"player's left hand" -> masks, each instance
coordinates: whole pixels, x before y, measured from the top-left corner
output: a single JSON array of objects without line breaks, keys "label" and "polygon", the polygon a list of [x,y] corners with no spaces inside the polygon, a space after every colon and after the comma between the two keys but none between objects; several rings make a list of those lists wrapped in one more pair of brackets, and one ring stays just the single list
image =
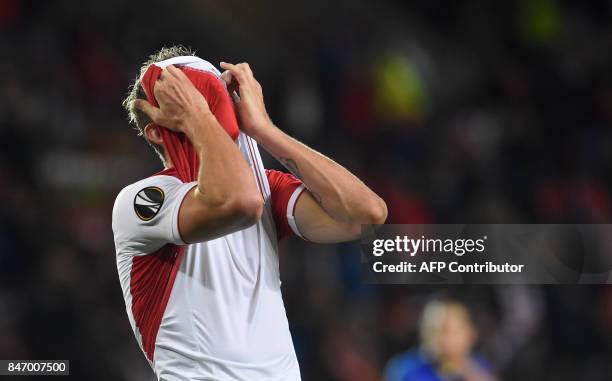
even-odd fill
[{"label": "player's left hand", "polygon": [[225,81],[229,91],[237,90],[240,96],[240,101],[237,105],[238,115],[240,128],[248,135],[254,138],[264,129],[269,128],[272,124],[265,107],[261,85],[254,77],[253,73],[248,63],[233,64],[229,63],[221,62],[220,67],[226,70],[222,75],[222,79]]}]

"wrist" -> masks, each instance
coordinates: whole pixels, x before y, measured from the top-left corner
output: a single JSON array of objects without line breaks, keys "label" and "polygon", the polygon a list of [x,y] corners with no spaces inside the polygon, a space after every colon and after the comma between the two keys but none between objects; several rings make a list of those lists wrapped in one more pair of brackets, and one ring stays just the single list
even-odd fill
[{"label": "wrist", "polygon": [[209,127],[217,121],[211,111],[194,114],[185,117],[181,123],[181,130],[188,138],[194,144],[194,139],[198,133],[204,129]]},{"label": "wrist", "polygon": [[270,138],[270,137],[277,129],[275,125],[269,120],[256,128],[251,129],[248,134],[252,138],[259,143],[266,140]]}]

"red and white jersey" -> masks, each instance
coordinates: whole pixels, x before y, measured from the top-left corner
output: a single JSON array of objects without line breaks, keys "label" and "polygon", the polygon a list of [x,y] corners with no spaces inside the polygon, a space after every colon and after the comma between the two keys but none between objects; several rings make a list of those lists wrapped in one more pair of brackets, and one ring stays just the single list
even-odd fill
[{"label": "red and white jersey", "polygon": [[253,226],[213,240],[186,245],[183,256],[177,256],[177,245],[185,245],[178,231],[178,214],[183,198],[197,183],[183,183],[175,176],[172,168],[125,187],[115,201],[112,219],[118,271],[130,322],[141,347],[160,380],[197,380],[300,381],[300,374],[281,294],[277,241],[284,236],[293,233],[300,235],[294,220],[294,205],[305,187],[295,177],[281,172],[264,169],[255,140],[241,133],[237,142],[243,156],[249,163],[265,201],[264,213],[260,221]]}]

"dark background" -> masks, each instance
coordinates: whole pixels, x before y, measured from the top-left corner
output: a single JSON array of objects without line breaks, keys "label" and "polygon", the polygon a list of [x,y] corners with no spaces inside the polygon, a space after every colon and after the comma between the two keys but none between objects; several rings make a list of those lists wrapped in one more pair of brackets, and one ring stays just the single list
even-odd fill
[{"label": "dark background", "polygon": [[[608,223],[611,219],[612,119],[612,1],[521,0],[517,1],[305,1],[46,1],[0,0],[0,359],[70,359],[73,380],[151,380],[152,374],[130,330],[117,275],[110,221],[113,199],[121,188],[162,168],[156,156],[128,125],[120,104],[146,56],[164,45],[180,43],[197,49],[200,56],[214,63],[248,61],[263,86],[269,113],[280,128],[352,169],[388,202],[390,223]],[[283,293],[304,380],[377,381],[387,358],[416,344],[417,321],[423,303],[440,292],[456,295],[470,305],[480,332],[479,349],[505,380],[612,380],[612,289],[608,286],[368,286],[361,283],[358,244],[317,246],[290,239],[281,246]]]}]

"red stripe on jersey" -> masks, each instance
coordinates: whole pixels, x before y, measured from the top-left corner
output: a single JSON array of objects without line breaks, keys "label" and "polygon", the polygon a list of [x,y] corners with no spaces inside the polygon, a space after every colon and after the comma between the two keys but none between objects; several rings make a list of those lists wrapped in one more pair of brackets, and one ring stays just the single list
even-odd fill
[{"label": "red stripe on jersey", "polygon": [[134,257],[132,261],[130,288],[132,299],[132,313],[134,320],[142,339],[142,347],[149,361],[153,361],[156,337],[169,299],[180,263],[182,248],[173,244],[168,244],[150,254]]}]

